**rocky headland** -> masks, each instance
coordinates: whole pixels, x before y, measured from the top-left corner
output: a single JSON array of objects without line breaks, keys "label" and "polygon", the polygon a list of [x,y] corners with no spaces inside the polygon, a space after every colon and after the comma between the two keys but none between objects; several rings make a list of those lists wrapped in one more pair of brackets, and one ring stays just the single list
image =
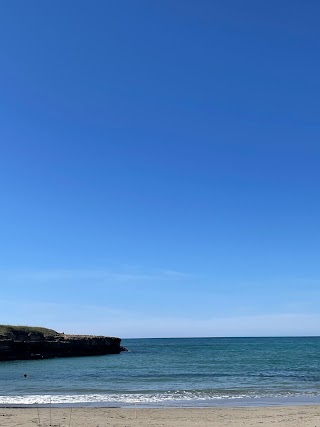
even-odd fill
[{"label": "rocky headland", "polygon": [[63,333],[59,333],[53,330],[44,328],[21,326],[0,325],[0,361],[19,360],[42,359],[61,357],[91,356],[96,355],[116,354],[127,350],[120,345],[122,339],[114,337],[83,335],[70,335]]}]

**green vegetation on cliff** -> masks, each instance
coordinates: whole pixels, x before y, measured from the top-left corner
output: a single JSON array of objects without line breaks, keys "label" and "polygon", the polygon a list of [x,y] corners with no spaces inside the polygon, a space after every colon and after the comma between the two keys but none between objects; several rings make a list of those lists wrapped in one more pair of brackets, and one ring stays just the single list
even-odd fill
[{"label": "green vegetation on cliff", "polygon": [[59,333],[51,329],[40,327],[22,326],[4,325],[0,325],[0,335],[7,335],[11,333],[15,333],[14,334],[23,332],[24,333],[40,334],[44,336],[44,337],[49,336],[59,335]]}]

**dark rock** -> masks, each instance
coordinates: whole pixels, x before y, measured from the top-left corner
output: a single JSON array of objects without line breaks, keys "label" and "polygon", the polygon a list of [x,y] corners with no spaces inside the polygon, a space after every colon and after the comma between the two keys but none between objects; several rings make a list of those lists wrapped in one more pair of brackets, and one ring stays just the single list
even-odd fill
[{"label": "dark rock", "polygon": [[0,325],[0,361],[17,360],[44,359],[58,357],[70,357],[111,354],[116,354],[127,350],[120,345],[121,339],[114,337],[82,335],[68,335],[59,333],[55,331],[42,328],[36,328],[7,326],[5,327]]}]

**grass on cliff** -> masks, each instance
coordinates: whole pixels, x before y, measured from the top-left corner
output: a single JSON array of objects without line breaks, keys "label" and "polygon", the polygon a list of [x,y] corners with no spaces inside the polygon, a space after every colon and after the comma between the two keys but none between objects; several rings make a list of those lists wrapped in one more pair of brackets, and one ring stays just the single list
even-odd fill
[{"label": "grass on cliff", "polygon": [[19,331],[27,333],[39,333],[45,336],[59,335],[57,334],[59,333],[51,329],[39,327],[23,326],[4,325],[0,325],[0,335],[5,335],[11,332],[16,333],[14,332],[19,332]]}]

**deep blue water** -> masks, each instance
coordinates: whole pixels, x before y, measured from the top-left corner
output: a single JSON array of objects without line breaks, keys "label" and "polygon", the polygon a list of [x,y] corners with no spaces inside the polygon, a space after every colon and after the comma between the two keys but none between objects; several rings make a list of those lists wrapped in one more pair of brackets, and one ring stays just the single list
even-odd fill
[{"label": "deep blue water", "polygon": [[286,338],[220,338],[142,339],[123,340],[123,344],[129,351],[118,355],[26,361],[0,362],[0,404],[58,404],[120,406],[132,405],[175,406],[241,405],[296,403],[320,403],[320,337]]}]

